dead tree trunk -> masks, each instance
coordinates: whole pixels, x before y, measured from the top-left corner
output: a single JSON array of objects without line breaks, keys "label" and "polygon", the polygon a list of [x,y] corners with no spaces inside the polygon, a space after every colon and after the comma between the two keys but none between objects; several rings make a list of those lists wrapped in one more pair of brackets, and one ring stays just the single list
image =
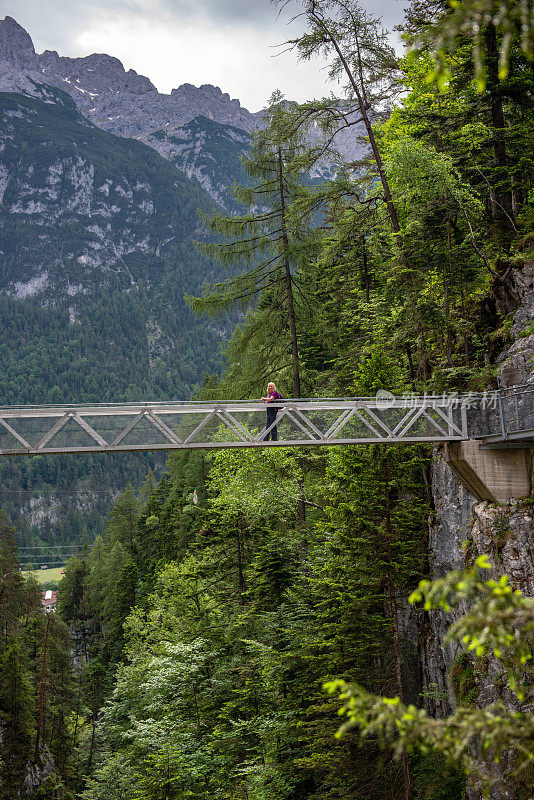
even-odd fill
[{"label": "dead tree trunk", "polygon": [[[393,555],[392,548],[393,530],[391,518],[391,491],[388,465],[386,456],[383,467],[385,512],[385,524],[387,559],[387,581],[392,627],[396,689],[401,702],[404,702],[404,694],[402,676],[402,666],[399,631],[398,611],[395,582],[393,572]],[[402,765],[405,800],[409,800],[411,791],[411,780],[407,753],[403,750],[402,759]]]},{"label": "dead tree trunk", "polygon": [[39,753],[40,736],[43,724],[44,702],[45,667],[46,663],[47,644],[49,631],[50,618],[48,615],[45,635],[43,656],[42,665],[40,687],[39,714],[36,734],[35,753],[35,761],[37,761]]},{"label": "dead tree trunk", "polygon": [[301,389],[296,321],[289,254],[289,242],[286,221],[286,209],[284,185],[283,162],[281,148],[279,145],[277,149],[278,171],[278,177],[281,215],[281,230],[283,253],[284,274],[291,341],[294,394],[295,397],[301,397]]}]

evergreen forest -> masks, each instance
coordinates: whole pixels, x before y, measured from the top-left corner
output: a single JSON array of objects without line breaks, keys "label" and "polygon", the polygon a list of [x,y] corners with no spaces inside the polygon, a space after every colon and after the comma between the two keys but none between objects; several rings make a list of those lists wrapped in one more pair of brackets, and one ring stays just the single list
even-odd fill
[{"label": "evergreen forest", "polygon": [[[0,92],[0,135],[1,169],[10,175],[0,206],[0,392],[3,404],[56,404],[187,398],[207,375],[221,368],[220,343],[232,326],[227,318],[214,326],[196,317],[184,302],[184,288],[199,289],[214,267],[194,249],[191,240],[198,223],[198,208],[207,211],[216,206],[201,188],[151,148],[135,140],[117,137],[94,126],[82,117],[71,98],[61,90],[41,84],[37,98],[11,92]],[[109,505],[129,480],[137,486],[150,469],[161,474],[163,462],[156,454],[103,460],[97,457],[60,459],[3,460],[0,466],[0,503],[19,532],[17,539],[21,546],[37,548],[88,544],[103,525]]]},{"label": "evergreen forest", "polygon": [[[131,473],[131,483],[113,504],[95,541],[66,565],[55,615],[42,612],[37,584],[19,572],[14,530],[5,517],[0,520],[0,795],[8,800],[349,800],[530,800],[534,794],[533,600],[466,543],[461,571],[433,575],[429,533],[437,514],[432,488],[437,454],[429,444],[294,448],[277,447],[176,452],[168,458],[162,475]],[[301,15],[304,31],[287,45],[303,60],[326,54],[337,95],[294,105],[275,92],[243,160],[244,180],[235,186],[235,216],[203,207],[195,253],[215,266],[202,287],[191,286],[187,312],[205,320],[242,314],[225,351],[225,368],[197,389],[197,398],[258,398],[273,380],[284,397],[369,397],[377,393],[476,392],[497,387],[501,354],[512,344],[512,318],[520,303],[516,276],[526,276],[534,260],[534,28],[531,3],[512,0],[411,0],[401,29],[407,48],[400,58],[382,25],[355,0],[294,0],[280,4]],[[453,697],[424,682],[424,650],[434,615],[449,619],[456,656],[448,675]],[[357,129],[368,144],[364,158],[350,163],[335,151],[336,134]],[[118,466],[109,456],[97,462],[103,477]],[[511,535],[502,509],[500,534],[503,542]],[[316,168],[329,173],[329,180],[309,181]],[[498,697],[486,696],[495,675]]]}]

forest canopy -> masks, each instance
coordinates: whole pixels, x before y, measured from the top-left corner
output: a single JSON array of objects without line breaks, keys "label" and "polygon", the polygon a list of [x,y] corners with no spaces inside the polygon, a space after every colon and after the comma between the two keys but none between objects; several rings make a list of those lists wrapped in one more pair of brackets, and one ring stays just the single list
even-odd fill
[{"label": "forest canopy", "polygon": [[[1,751],[12,782],[20,778],[33,747],[39,765],[52,753],[55,785],[46,797],[79,797],[85,800],[210,800],[214,797],[230,800],[459,800],[485,789],[523,800],[532,796],[532,603],[501,574],[502,555],[512,538],[510,516],[532,507],[528,497],[514,507],[491,508],[492,573],[466,523],[462,570],[432,582],[430,535],[438,523],[432,472],[440,458],[426,445],[363,445],[343,447],[176,453],[169,458],[162,478],[122,492],[90,551],[70,560],[60,587],[57,638],[68,629],[75,662],[48,661],[31,625],[43,630],[43,616],[32,610],[35,591],[19,577],[9,536],[1,551],[5,655],[0,663],[0,723],[16,733],[26,749]],[[346,89],[344,98],[323,97],[297,106],[275,95],[243,164],[247,178],[235,193],[244,211],[203,217],[220,240],[204,240],[204,251],[220,257],[220,274],[190,301],[197,311],[228,309],[247,298],[246,311],[228,345],[226,369],[197,392],[200,399],[258,397],[273,378],[285,396],[371,396],[377,392],[480,391],[497,385],[500,355],[511,344],[513,316],[520,302],[518,287],[534,258],[533,79],[529,24],[521,22],[525,4],[470,0],[450,6],[440,0],[412,0],[403,28],[411,48],[398,57],[379,23],[354,0],[306,0],[288,4],[305,24],[303,34],[290,43],[302,59],[325,51]],[[454,661],[437,649],[432,628],[442,611],[455,614],[449,636],[456,644]],[[366,142],[363,157],[343,160],[334,147],[337,136],[358,136]],[[428,669],[439,657],[444,685],[428,684]],[[36,688],[42,663],[46,701],[39,712]],[[486,694],[494,683],[502,693],[498,701]],[[228,263],[243,270],[228,281]]]}]

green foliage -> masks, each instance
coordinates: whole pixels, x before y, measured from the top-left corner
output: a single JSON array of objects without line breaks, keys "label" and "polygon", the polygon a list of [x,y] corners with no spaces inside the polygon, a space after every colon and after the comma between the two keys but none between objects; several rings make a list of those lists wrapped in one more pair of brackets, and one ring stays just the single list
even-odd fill
[{"label": "green foliage", "polygon": [[[298,501],[305,489],[303,464],[295,453],[289,449],[275,448],[263,451],[251,449],[242,451],[222,450],[215,454],[209,475],[209,488],[215,494],[209,505],[218,510],[222,518],[243,515],[250,522],[260,523],[264,519],[275,518],[281,521],[295,521]],[[315,484],[311,489],[318,489]]]},{"label": "green foliage", "polygon": [[534,758],[532,743],[534,735],[534,722],[528,708],[532,694],[532,656],[534,644],[534,602],[509,586],[505,575],[499,581],[482,579],[481,570],[491,568],[485,556],[480,556],[471,570],[464,573],[454,571],[436,581],[423,580],[410,598],[410,602],[423,602],[425,609],[442,609],[448,613],[453,606],[469,603],[469,611],[453,623],[446,635],[445,642],[461,641],[479,663],[482,658],[493,657],[501,666],[510,689],[522,704],[516,711],[499,700],[483,707],[472,708],[474,690],[474,675],[469,673],[467,653],[457,662],[454,679],[459,690],[458,707],[449,717],[438,719],[430,718],[424,710],[402,703],[399,697],[390,698],[373,695],[358,686],[352,686],[341,680],[330,682],[327,686],[330,693],[339,692],[344,703],[340,713],[348,717],[338,735],[355,727],[359,729],[361,737],[377,736],[381,742],[391,742],[398,756],[406,747],[410,751],[417,749],[424,755],[433,749],[468,774],[476,774],[487,786],[496,780],[492,765],[498,764],[504,752],[509,751],[515,760],[514,780],[526,790],[532,789],[529,768]]},{"label": "green foliage", "polygon": [[[4,515],[0,515],[0,758],[0,795],[6,798],[19,797],[23,791],[32,800],[42,797],[59,798],[68,796],[68,787],[72,785],[72,767],[68,718],[72,709],[72,665],[69,651],[67,629],[53,614],[46,615],[41,604],[41,589],[32,576],[25,581],[21,574],[14,544],[14,531],[7,523]],[[33,785],[27,790],[27,776],[30,771],[34,777]],[[36,736],[39,728],[39,747],[36,753]],[[43,649],[46,638],[46,655]]]},{"label": "green foliage", "polygon": [[489,653],[501,660],[506,672],[509,687],[520,700],[524,700],[525,670],[531,670],[532,648],[532,639],[534,628],[534,603],[531,598],[525,598],[520,591],[511,587],[506,576],[502,576],[497,583],[494,579],[482,581],[479,576],[480,570],[491,568],[485,556],[480,556],[472,569],[465,573],[451,572],[444,578],[433,582],[423,581],[410,598],[413,602],[424,601],[424,608],[441,608],[449,612],[451,607],[463,602],[474,601],[469,613],[453,624],[447,634],[446,641],[459,640],[479,658]]},{"label": "green foliage", "polygon": [[496,549],[499,554],[504,547],[507,541],[511,538],[513,534],[508,516],[504,513],[495,516],[491,526],[491,537]]},{"label": "green foliage", "polygon": [[215,286],[207,286],[202,298],[190,299],[196,311],[207,310],[214,313],[235,303],[246,309],[250,304],[250,298],[272,286],[283,284],[285,278],[284,259],[297,249],[298,228],[292,229],[289,215],[291,206],[302,189],[302,163],[299,156],[303,149],[302,136],[288,138],[290,130],[282,96],[275,94],[271,99],[266,118],[266,126],[253,134],[250,151],[242,160],[252,185],[237,184],[235,188],[236,197],[249,210],[242,216],[204,215],[203,221],[212,233],[225,237],[228,241],[199,243],[201,251],[219,260],[223,266],[238,264],[245,266],[247,271]]},{"label": "green foliage", "polygon": [[427,800],[465,800],[465,791],[464,787],[465,781],[462,775],[456,770],[447,765],[446,761],[436,753],[432,752],[423,756],[419,755],[413,756],[411,760],[411,770],[414,792],[417,797],[423,797]]},{"label": "green foliage", "polygon": [[512,0],[505,2],[494,0],[470,0],[466,3],[459,0],[450,0],[450,13],[441,15],[433,26],[421,38],[419,44],[426,46],[431,43],[436,64],[435,69],[428,75],[428,81],[437,80],[441,88],[446,88],[450,75],[448,55],[457,51],[459,40],[467,40],[472,44],[473,58],[476,69],[477,88],[481,92],[485,90],[487,79],[487,67],[484,43],[484,33],[491,24],[500,36],[499,63],[499,78],[504,79],[509,75],[512,45],[519,41],[522,51],[530,62],[534,59],[534,27],[529,3],[516,2]]},{"label": "green foliage", "polygon": [[[273,800],[296,796],[334,798],[348,787],[355,791],[364,774],[355,766],[351,745],[332,745],[335,728],[334,702],[325,703],[320,681],[330,674],[367,674],[369,680],[394,685],[391,662],[382,655],[392,639],[392,619],[381,574],[383,562],[389,564],[398,586],[414,578],[419,548],[416,533],[424,523],[425,507],[403,502],[400,492],[410,493],[422,478],[416,460],[404,462],[398,454],[388,453],[389,479],[401,490],[390,497],[394,542],[391,563],[384,540],[377,549],[376,536],[386,539],[380,523],[385,501],[380,451],[341,453],[296,455],[283,449],[266,452],[223,450],[207,459],[201,453],[178,454],[169,461],[169,475],[153,490],[144,509],[135,508],[135,497],[122,497],[111,515],[106,535],[90,553],[85,595],[90,664],[118,657],[111,644],[116,634],[107,621],[112,605],[114,567],[107,578],[103,566],[119,544],[130,552],[137,575],[137,603],[124,623],[124,642],[113,690],[97,724],[101,739],[85,798],[122,797],[124,783],[111,781],[117,764],[141,798],[158,798],[163,786],[176,798],[186,791],[206,800],[215,794]],[[377,768],[377,781],[397,775],[395,766],[385,767],[375,747],[366,756]],[[372,526],[364,518],[371,493],[377,494]],[[163,566],[156,556],[162,547],[168,559],[174,547],[174,561]],[[307,514],[304,525],[297,511],[300,498],[306,501]],[[200,505],[191,504],[192,489],[196,489]]]},{"label": "green foliage", "polygon": [[462,651],[454,660],[450,670],[449,676],[454,692],[455,698],[458,704],[464,706],[473,706],[478,696],[478,686],[473,661],[468,653]]},{"label": "green foliage", "polygon": [[[304,171],[308,165],[303,131],[297,131],[291,126],[292,117],[287,111],[281,93],[274,93],[264,114],[263,127],[253,134],[249,153],[243,159],[243,165],[249,179],[246,184],[235,184],[235,197],[246,209],[246,213],[238,216],[203,215],[204,225],[218,238],[198,244],[201,252],[219,261],[225,267],[236,265],[240,271],[236,276],[204,287],[201,297],[188,297],[192,308],[198,312],[206,311],[213,314],[235,307],[247,310],[256,299],[268,307],[270,326],[263,326],[263,349],[268,351],[267,362],[272,366],[281,336],[286,339],[284,350],[290,351],[293,376],[293,394],[299,397],[301,393],[295,303],[295,268],[308,257],[312,251],[311,240],[306,236],[310,213],[301,202],[308,193],[304,186]],[[278,336],[268,336],[273,323],[278,330]],[[283,360],[274,365],[279,369],[285,366]],[[285,337],[286,328],[290,335],[290,342]]]}]

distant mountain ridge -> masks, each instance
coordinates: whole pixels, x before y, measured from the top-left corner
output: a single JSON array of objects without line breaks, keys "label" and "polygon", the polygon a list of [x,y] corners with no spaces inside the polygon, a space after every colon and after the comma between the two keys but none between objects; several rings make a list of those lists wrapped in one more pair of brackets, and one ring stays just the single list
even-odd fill
[{"label": "distant mountain ridge", "polygon": [[[61,89],[70,95],[83,115],[100,128],[120,136],[138,139],[148,144],[201,185],[216,201],[229,211],[237,210],[231,190],[231,184],[244,178],[240,158],[248,149],[251,133],[261,125],[263,111],[252,113],[218,87],[208,84],[196,87],[187,82],[167,94],[160,93],[148,78],[132,70],[126,70],[117,58],[102,53],[79,58],[64,57],[51,50],[37,55],[30,34],[11,17],[7,16],[0,23],[0,91],[14,91],[34,95],[39,84],[48,84]],[[336,147],[348,160],[357,160],[366,154],[367,145],[362,143],[363,125],[339,133],[335,140]],[[320,166],[312,173],[314,178],[330,175],[328,167]]]},{"label": "distant mountain ridge", "polygon": [[[14,91],[40,97],[42,84],[54,86],[69,94],[84,117],[108,132],[145,142],[199,183],[218,203],[232,211],[236,206],[229,187],[243,175],[239,158],[248,148],[250,132],[261,123],[261,112],[252,114],[218,87],[207,84],[199,87],[186,83],[166,94],[159,93],[149,79],[132,70],[126,71],[119,59],[103,54],[94,54],[81,58],[64,57],[51,50],[37,55],[30,35],[12,18],[8,16],[0,22],[0,91]],[[209,155],[212,150],[218,151],[226,164],[219,175],[217,168],[218,162]]]},{"label": "distant mountain ridge", "polygon": [[230,125],[249,131],[257,125],[261,117],[260,113],[253,114],[241,106],[239,100],[231,98],[218,87],[206,84],[200,87],[185,83],[168,94],[159,93],[149,79],[132,70],[126,71],[118,59],[102,53],[79,58],[60,57],[55,50],[37,54],[30,36],[12,17],[6,16],[0,23],[0,62],[5,62],[9,67],[0,78],[0,90],[24,89],[24,74],[30,74],[32,79],[57,86],[70,94],[84,115],[100,127],[122,136],[141,138],[166,125],[180,126],[201,115],[220,123]]}]

